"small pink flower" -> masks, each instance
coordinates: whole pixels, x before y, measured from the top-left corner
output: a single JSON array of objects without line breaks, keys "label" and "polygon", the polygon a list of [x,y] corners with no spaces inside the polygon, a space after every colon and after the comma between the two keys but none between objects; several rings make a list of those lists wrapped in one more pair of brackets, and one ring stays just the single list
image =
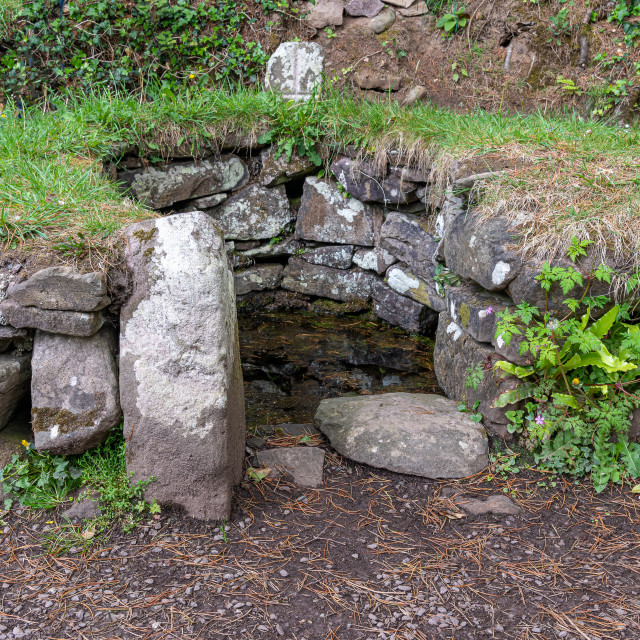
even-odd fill
[{"label": "small pink flower", "polygon": [[535,417],[535,421],[537,425],[543,425],[545,421],[545,418],[540,414],[539,414]]},{"label": "small pink flower", "polygon": [[491,315],[494,311],[492,307],[490,306],[484,311],[486,311],[486,315]]}]

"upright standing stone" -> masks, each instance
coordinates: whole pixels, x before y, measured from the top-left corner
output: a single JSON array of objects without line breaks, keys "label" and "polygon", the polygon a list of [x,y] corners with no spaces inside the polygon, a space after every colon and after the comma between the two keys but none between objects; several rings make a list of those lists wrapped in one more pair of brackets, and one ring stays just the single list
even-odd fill
[{"label": "upright standing stone", "polygon": [[120,361],[120,384],[125,436],[127,440],[127,467],[134,480],[157,478],[147,489],[147,497],[162,503],[182,505],[190,516],[202,519],[229,518],[233,485],[241,481],[245,430],[243,386],[240,364],[233,275],[229,268],[222,235],[207,215],[201,212],[191,212],[134,224],[126,230],[126,264],[132,274],[133,291],[121,314]]},{"label": "upright standing stone", "polygon": [[306,100],[310,98],[316,85],[321,84],[324,61],[324,54],[321,46],[317,43],[303,42],[286,42],[280,44],[267,63],[265,82],[267,88],[283,93],[285,99],[294,100]]},{"label": "upright standing stone", "polygon": [[116,334],[110,327],[104,327],[91,337],[79,337],[55,334],[39,331],[35,334],[32,362],[32,424],[36,448],[58,454],[79,454],[105,440],[110,429],[120,422],[121,414],[118,393],[118,381],[116,361]]}]

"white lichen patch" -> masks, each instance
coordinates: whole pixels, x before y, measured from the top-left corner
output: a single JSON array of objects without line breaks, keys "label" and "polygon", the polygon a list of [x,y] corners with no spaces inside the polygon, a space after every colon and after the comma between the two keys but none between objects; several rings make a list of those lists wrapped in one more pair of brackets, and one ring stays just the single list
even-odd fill
[{"label": "white lichen patch", "polygon": [[451,322],[446,329],[447,334],[452,335],[453,341],[457,341],[462,334],[462,329],[455,322]]},{"label": "white lichen patch", "polygon": [[511,270],[511,266],[507,263],[503,261],[498,261],[495,266],[492,273],[492,281],[494,285],[499,286],[503,284]]},{"label": "white lichen patch", "polygon": [[420,281],[412,275],[405,272],[398,268],[393,268],[388,272],[387,285],[398,293],[405,294],[412,290],[418,289],[420,285]]}]

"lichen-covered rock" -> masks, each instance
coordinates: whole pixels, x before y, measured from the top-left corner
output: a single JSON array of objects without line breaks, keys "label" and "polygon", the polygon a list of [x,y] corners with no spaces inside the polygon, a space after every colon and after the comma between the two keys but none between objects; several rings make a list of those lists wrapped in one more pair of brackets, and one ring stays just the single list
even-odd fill
[{"label": "lichen-covered rock", "polygon": [[8,290],[8,296],[23,306],[33,306],[41,309],[56,310],[66,310],[84,312],[98,311],[111,304],[107,293],[105,273],[89,273],[81,274],[71,267],[55,266],[38,271],[27,280],[11,285]]},{"label": "lichen-covered rock", "polygon": [[221,233],[205,213],[194,212],[141,222],[126,229],[126,264],[132,275],[133,293],[121,311],[120,358],[120,384],[125,436],[127,440],[127,470],[134,473],[133,481],[158,477],[146,490],[147,498],[183,506],[190,516],[205,519],[229,518],[233,485],[241,481],[245,433],[243,386],[240,364],[233,276],[230,270]]},{"label": "lichen-covered rock", "polygon": [[345,270],[311,264],[299,258],[291,258],[284,271],[284,276],[281,288],[299,293],[327,298],[340,301],[363,300],[369,299],[372,294],[372,287],[377,278],[372,273],[355,270]]},{"label": "lichen-covered rock", "polygon": [[373,287],[374,313],[380,318],[411,333],[426,333],[436,328],[438,316],[435,311],[407,297],[400,295],[393,291],[384,283],[377,281]]},{"label": "lichen-covered rock", "polygon": [[219,228],[223,231],[225,239],[246,240],[257,240],[278,237],[294,218],[285,190],[283,185],[271,189],[257,185],[252,185],[239,192],[214,209],[207,212]]},{"label": "lichen-covered rock", "polygon": [[[449,188],[445,193],[443,202],[434,224],[435,235],[439,241],[434,257],[437,262],[445,262],[445,249],[447,236],[453,222],[459,215],[464,213],[464,202],[462,198],[454,195]],[[421,200],[426,203],[429,195],[425,193]]]},{"label": "lichen-covered rock", "polygon": [[335,183],[322,181],[314,177],[310,177],[305,180],[304,190],[295,229],[295,238],[327,243],[352,244],[363,246],[374,246],[377,242],[382,222],[382,212],[379,208],[366,205],[358,200],[345,198],[339,191]]},{"label": "lichen-covered rock", "polygon": [[31,391],[32,401],[32,424],[36,448],[40,451],[46,450],[56,454],[79,454],[104,441],[110,429],[119,423],[121,418],[116,361],[116,336],[111,328],[105,327],[91,337],[80,337],[60,335],[37,331],[34,338]]},{"label": "lichen-covered rock", "polygon": [[503,291],[520,271],[522,264],[520,256],[512,247],[518,236],[508,221],[500,217],[482,221],[472,212],[463,212],[456,216],[446,234],[444,251],[447,267],[460,277],[472,280],[489,291]]},{"label": "lichen-covered rock", "polygon": [[360,248],[354,254],[352,262],[363,269],[371,270],[381,275],[393,264],[397,262],[397,258],[381,247],[375,247],[370,249]]},{"label": "lichen-covered rock", "polygon": [[94,334],[102,327],[104,320],[101,312],[84,312],[53,310],[47,310],[36,307],[24,307],[11,298],[7,298],[0,303],[0,311],[9,324],[17,328],[31,328],[40,329],[47,332],[67,335],[88,337]]},{"label": "lichen-covered rock", "polygon": [[28,395],[29,389],[29,381],[31,373],[30,365],[31,357],[31,353],[17,353],[0,354],[0,429],[4,428],[14,412],[19,403]]},{"label": "lichen-covered rock", "polygon": [[446,292],[446,307],[454,322],[458,324],[477,341],[491,343],[494,339],[496,331],[497,313],[504,311],[508,307],[514,306],[512,302],[506,295],[495,292],[489,292],[477,286],[469,284],[455,287],[447,287]]},{"label": "lichen-covered rock", "polygon": [[324,62],[324,55],[322,47],[318,43],[304,42],[286,42],[280,44],[268,61],[265,77],[265,88],[281,92],[286,100],[306,100],[310,98],[316,86],[321,85]]},{"label": "lichen-covered rock", "polygon": [[384,176],[377,172],[371,164],[365,161],[357,161],[347,156],[341,156],[332,162],[330,169],[336,178],[349,194],[363,202],[378,202],[386,205],[403,204],[418,200],[416,193],[419,185],[408,180],[404,180],[394,173]]},{"label": "lichen-covered rock", "polygon": [[429,394],[391,393],[367,396],[343,397],[322,400],[313,422],[329,439],[332,445],[340,454],[358,462],[400,473],[430,478],[458,478],[470,476],[484,469],[488,463],[488,439],[484,429],[457,410],[456,403],[441,396]]},{"label": "lichen-covered rock", "polygon": [[391,266],[388,270],[386,276],[386,280],[389,287],[401,295],[406,296],[438,312],[444,311],[446,308],[445,298],[438,291],[433,279],[435,275],[435,268],[432,264],[428,269],[423,269],[423,273],[427,274],[427,277],[421,278],[415,275],[406,265],[400,263]]},{"label": "lichen-covered rock", "polygon": [[293,152],[289,161],[287,161],[286,153],[282,153],[276,158],[276,153],[274,147],[271,147],[262,151],[260,155],[262,163],[262,168],[260,174],[260,180],[264,186],[272,187],[303,176],[317,169],[316,165],[306,156],[300,156],[297,152]]},{"label": "lichen-covered rock", "polygon": [[259,264],[234,274],[236,295],[244,295],[250,292],[268,290],[277,288],[282,280],[283,268],[282,264]]},{"label": "lichen-covered rock", "polygon": [[[518,409],[518,405],[510,405],[505,408],[493,408],[494,401],[504,392],[516,388],[520,381],[511,376],[502,376],[503,372],[493,370],[495,362],[502,359],[491,346],[476,341],[457,324],[447,312],[442,312],[439,317],[434,354],[434,368],[439,384],[449,398],[464,403],[468,409],[472,410],[476,402],[480,401],[477,410],[483,415],[485,424],[490,432],[500,436],[508,436],[506,427],[508,422],[505,413],[508,410]],[[476,389],[467,385],[470,370],[479,365],[484,369],[484,375]]]},{"label": "lichen-covered rock", "polygon": [[299,257],[312,264],[320,265],[343,269],[348,269],[351,265],[355,247],[351,245],[335,245],[333,246],[323,246],[305,250]]},{"label": "lichen-covered rock", "polygon": [[498,331],[491,341],[491,342],[497,354],[506,360],[520,366],[527,366],[531,365],[535,362],[535,358],[529,350],[523,335],[514,335],[508,343]]},{"label": "lichen-covered rock", "polygon": [[399,212],[390,212],[387,216],[380,232],[380,246],[396,257],[400,261],[405,263],[414,273],[423,278],[433,278],[433,261],[438,242],[433,235],[426,230],[427,224],[425,220],[413,215]]},{"label": "lichen-covered rock", "polygon": [[118,179],[127,186],[136,198],[154,209],[161,209],[183,201],[241,188],[249,180],[249,173],[246,164],[235,155],[229,155],[216,161],[206,160],[197,163],[172,164],[163,169],[156,167],[149,167],[139,170],[119,172]]}]

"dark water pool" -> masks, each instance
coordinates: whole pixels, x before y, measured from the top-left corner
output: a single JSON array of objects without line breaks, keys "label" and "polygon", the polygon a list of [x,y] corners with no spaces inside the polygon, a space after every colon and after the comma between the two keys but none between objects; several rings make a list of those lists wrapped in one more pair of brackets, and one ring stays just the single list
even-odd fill
[{"label": "dark water pool", "polygon": [[441,393],[433,369],[433,341],[425,337],[408,336],[404,332],[371,320],[354,317],[320,317],[310,313],[239,314],[240,343],[245,389],[248,429],[268,424],[311,422],[321,399],[340,395],[405,391],[410,392]]}]

